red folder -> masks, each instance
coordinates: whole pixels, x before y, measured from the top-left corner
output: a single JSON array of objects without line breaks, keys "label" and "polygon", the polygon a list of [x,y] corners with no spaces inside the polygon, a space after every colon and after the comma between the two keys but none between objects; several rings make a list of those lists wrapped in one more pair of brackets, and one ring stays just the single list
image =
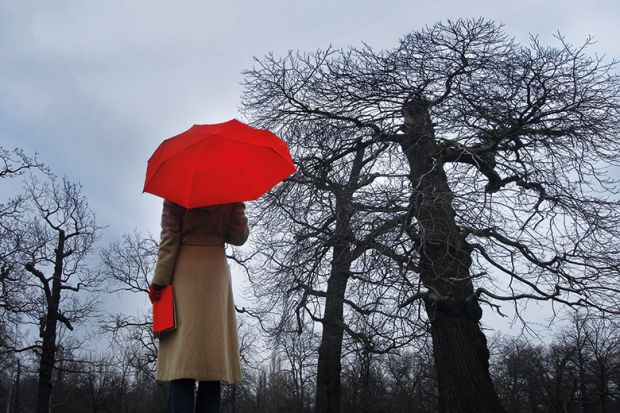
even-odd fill
[{"label": "red folder", "polygon": [[161,290],[161,296],[160,300],[153,302],[153,333],[158,337],[160,333],[176,329],[176,321],[174,303],[173,289],[172,284],[170,284]]}]

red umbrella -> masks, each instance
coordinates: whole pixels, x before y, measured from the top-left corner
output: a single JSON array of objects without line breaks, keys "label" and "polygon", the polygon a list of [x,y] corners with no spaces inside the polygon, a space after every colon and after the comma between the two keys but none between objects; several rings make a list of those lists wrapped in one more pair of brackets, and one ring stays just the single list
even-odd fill
[{"label": "red umbrella", "polygon": [[162,142],[149,160],[143,192],[149,192],[188,208],[250,200],[256,199],[295,171],[295,168],[286,143],[269,131],[254,128],[234,119],[224,123],[205,125],[195,125],[186,131]]}]

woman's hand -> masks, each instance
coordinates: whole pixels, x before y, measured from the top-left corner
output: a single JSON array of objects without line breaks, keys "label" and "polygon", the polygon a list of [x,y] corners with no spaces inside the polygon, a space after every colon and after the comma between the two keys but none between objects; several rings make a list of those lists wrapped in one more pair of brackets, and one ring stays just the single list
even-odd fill
[{"label": "woman's hand", "polygon": [[148,293],[151,303],[153,303],[160,300],[161,298],[161,290],[165,287],[157,284],[151,283],[149,286],[149,293]]}]

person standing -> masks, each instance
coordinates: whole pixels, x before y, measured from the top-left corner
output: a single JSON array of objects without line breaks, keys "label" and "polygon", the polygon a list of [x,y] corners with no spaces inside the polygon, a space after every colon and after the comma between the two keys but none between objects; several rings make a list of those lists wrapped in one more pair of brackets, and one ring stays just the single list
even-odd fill
[{"label": "person standing", "polygon": [[[160,334],[157,361],[156,380],[170,381],[171,412],[177,413],[202,412],[219,413],[221,386],[222,381],[232,384],[241,382],[239,344],[230,270],[225,253],[225,243],[239,246],[245,243],[249,235],[248,219],[245,213],[245,203],[239,202],[188,209],[165,199],[163,206],[161,225],[161,236],[156,267],[149,289],[149,297],[152,302],[160,299],[161,290],[172,282],[175,302],[176,329]],[[198,388],[195,394],[196,383]]]}]

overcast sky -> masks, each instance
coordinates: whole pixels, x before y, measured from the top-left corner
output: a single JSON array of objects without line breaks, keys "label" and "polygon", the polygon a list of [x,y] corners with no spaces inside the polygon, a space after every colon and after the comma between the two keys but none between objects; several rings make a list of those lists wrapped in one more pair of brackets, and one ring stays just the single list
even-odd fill
[{"label": "overcast sky", "polygon": [[[281,56],[290,50],[307,51],[367,43],[377,49],[395,47],[400,36],[440,20],[484,17],[505,24],[505,32],[521,41],[527,41],[529,33],[538,34],[545,43],[554,43],[553,36],[558,30],[572,43],[582,43],[589,34],[599,41],[592,50],[616,59],[620,58],[620,1],[499,1],[440,1],[288,0],[230,1],[58,1],[2,0],[0,4],[0,147],[22,147],[28,153],[34,153],[56,173],[81,182],[101,225],[108,225],[102,242],[108,242],[135,228],[144,233],[158,234],[161,200],[149,194],[141,193],[148,158],[162,140],[185,130],[194,123],[218,123],[238,116],[242,78],[241,71],[253,67],[252,59],[271,52]],[[494,325],[501,325],[495,319],[487,318]]]}]

